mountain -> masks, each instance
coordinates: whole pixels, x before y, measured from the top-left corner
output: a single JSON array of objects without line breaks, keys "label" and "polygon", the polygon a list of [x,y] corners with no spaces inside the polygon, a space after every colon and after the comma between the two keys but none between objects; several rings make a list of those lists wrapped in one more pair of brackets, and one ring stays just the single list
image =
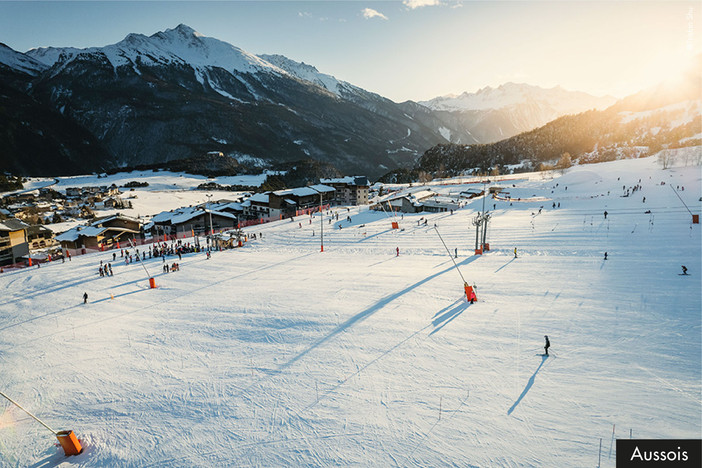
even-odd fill
[{"label": "mountain", "polygon": [[[130,34],[117,44],[83,49],[50,47],[33,49],[24,54],[5,48],[0,55],[0,78],[33,101],[93,135],[110,155],[85,162],[79,172],[84,172],[165,162],[194,157],[214,150],[239,160],[258,159],[269,165],[311,159],[331,164],[345,173],[363,173],[372,178],[397,167],[413,165],[425,149],[448,140],[447,135],[456,135],[460,141],[475,142],[454,120],[415,103],[397,103],[317,71],[314,67],[276,55],[257,56],[220,40],[203,36],[185,24],[152,35]],[[15,152],[4,156],[2,169],[26,173],[26,168],[17,159],[22,157]],[[61,162],[62,155],[46,152],[35,155],[38,161]],[[6,123],[0,122],[0,129],[10,133]],[[74,172],[73,166],[66,165],[66,171]]]},{"label": "mountain", "polygon": [[51,175],[84,172],[85,168],[99,167],[102,161],[110,157],[109,153],[99,140],[85,128],[44,103],[38,101],[25,91],[29,83],[49,67],[26,55],[16,52],[4,44],[0,44],[0,142],[0,170],[20,174]]},{"label": "mountain", "polygon": [[686,73],[673,83],[664,83],[620,100],[605,110],[591,110],[575,115],[563,116],[539,128],[494,143],[474,145],[440,144],[427,150],[413,170],[402,169],[386,174],[382,179],[389,182],[418,179],[420,174],[442,176],[477,171],[486,173],[496,169],[501,173],[509,170],[508,165],[520,170],[568,166],[573,161],[581,164],[639,157],[655,154],[664,149],[687,147],[697,147],[697,149],[682,153],[686,163],[702,164],[702,152],[699,148],[702,143],[702,59]]},{"label": "mountain", "polygon": [[[575,114],[592,109],[603,109],[613,104],[617,100],[610,96],[596,97],[583,92],[568,91],[560,87],[547,89],[526,84],[506,83],[496,88],[486,87],[474,93],[465,92],[460,95],[450,95],[438,97],[427,101],[420,101],[421,104],[437,112],[445,118],[449,115],[472,135],[482,143],[494,142],[541,126],[563,115]],[[458,143],[468,143],[459,141],[451,140]]]}]

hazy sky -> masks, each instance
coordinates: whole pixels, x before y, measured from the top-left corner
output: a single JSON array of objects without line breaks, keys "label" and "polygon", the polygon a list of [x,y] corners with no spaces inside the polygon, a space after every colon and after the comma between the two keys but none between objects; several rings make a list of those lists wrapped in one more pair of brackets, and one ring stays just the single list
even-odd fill
[{"label": "hazy sky", "polygon": [[158,1],[150,2],[106,1],[0,2],[0,41],[21,52],[40,46],[91,47],[116,43],[132,32],[149,35],[185,23],[206,36],[218,38],[253,53],[275,53],[316,66],[319,70],[397,101],[422,100],[450,93],[457,94],[510,81],[549,87],[558,85],[595,94],[627,95],[677,74],[689,57],[702,51],[702,6],[701,2],[579,1],[494,1],[488,2],[444,0],[366,1],[320,1]]}]

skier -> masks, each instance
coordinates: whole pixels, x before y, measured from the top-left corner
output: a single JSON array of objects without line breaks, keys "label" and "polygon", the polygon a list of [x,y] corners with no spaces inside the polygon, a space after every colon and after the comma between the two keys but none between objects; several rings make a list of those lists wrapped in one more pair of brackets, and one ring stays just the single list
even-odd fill
[{"label": "skier", "polygon": [[514,251],[514,258],[517,258],[517,249],[515,246]]},{"label": "skier", "polygon": [[683,271],[682,275],[688,275],[687,270],[688,270],[686,266],[682,265],[682,271]]},{"label": "skier", "polygon": [[608,213],[605,209],[604,214],[604,219],[608,219],[607,218]]},{"label": "skier", "polygon": [[607,260],[608,258],[608,254],[606,251],[604,254],[604,260]]},{"label": "skier", "polygon": [[88,295],[87,292],[84,292],[83,296],[84,304],[86,304],[88,299]]},{"label": "skier", "polygon": [[545,356],[548,356],[548,350],[550,346],[550,342],[548,336],[545,335],[544,337],[545,339],[545,344],[544,348],[545,352]]},{"label": "skier", "polygon": [[396,256],[400,257],[399,256],[399,247],[396,247]]}]

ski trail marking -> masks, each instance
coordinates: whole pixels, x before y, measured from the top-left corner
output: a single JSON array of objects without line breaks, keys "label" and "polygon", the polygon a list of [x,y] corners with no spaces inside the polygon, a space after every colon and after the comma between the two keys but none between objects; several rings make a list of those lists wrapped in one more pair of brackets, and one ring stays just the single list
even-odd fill
[{"label": "ski trail marking", "polygon": [[671,389],[677,391],[697,404],[702,404],[702,401],[695,398],[683,390],[673,385],[669,382],[663,379],[650,370],[645,368],[641,366],[636,366],[640,369],[648,373],[655,378],[655,379],[669,387]]},{"label": "ski trail marking", "polygon": [[[310,252],[300,257],[296,257],[273,264],[265,265],[249,271],[238,273],[232,276],[200,287],[183,293],[179,295],[129,311],[114,315],[90,322],[87,322],[76,326],[73,328],[84,328],[93,325],[129,315],[168,303],[172,302],[187,296],[195,292],[204,290],[217,285],[245,276],[285,264],[292,261],[309,256],[317,254],[317,252]],[[14,348],[28,344],[69,331],[69,329],[61,330],[38,337],[32,339],[24,342],[13,345]]]},{"label": "ski trail marking", "polygon": [[[419,447],[430,435],[441,420],[440,417],[424,435],[420,440],[415,446],[414,448],[407,457],[407,464],[409,464],[412,456]],[[468,390],[466,397],[462,400],[457,408],[451,412],[449,417],[446,419],[451,420],[455,414],[461,409],[470,397],[470,393]]]}]

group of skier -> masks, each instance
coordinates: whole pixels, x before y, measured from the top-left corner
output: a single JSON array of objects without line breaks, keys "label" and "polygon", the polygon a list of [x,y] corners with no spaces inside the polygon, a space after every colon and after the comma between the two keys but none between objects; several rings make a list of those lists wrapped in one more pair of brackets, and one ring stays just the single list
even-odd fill
[{"label": "group of skier", "polygon": [[101,259],[99,269],[99,276],[102,277],[109,276],[113,276],[113,273],[111,263],[102,264],[104,263]]}]

